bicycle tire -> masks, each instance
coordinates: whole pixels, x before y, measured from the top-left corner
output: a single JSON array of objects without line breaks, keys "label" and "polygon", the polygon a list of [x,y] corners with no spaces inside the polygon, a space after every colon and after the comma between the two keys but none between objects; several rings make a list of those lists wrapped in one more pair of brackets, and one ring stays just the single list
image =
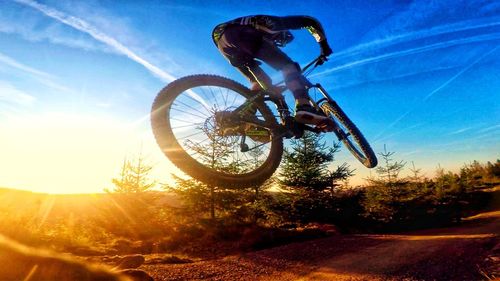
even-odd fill
[{"label": "bicycle tire", "polygon": [[[210,185],[224,187],[241,188],[253,186],[261,184],[271,176],[277,168],[281,160],[283,149],[283,140],[274,129],[270,129],[271,133],[270,151],[266,159],[261,166],[247,173],[239,174],[234,174],[218,171],[204,165],[192,157],[183,148],[179,143],[174,134],[170,121],[172,104],[177,97],[186,91],[196,87],[211,86],[219,87],[233,91],[247,99],[252,96],[251,91],[241,84],[229,79],[219,76],[202,74],[184,77],[174,81],[169,84],[159,92],[153,103],[151,113],[151,118],[152,130],[157,143],[163,152],[173,164],[185,173],[195,179]],[[257,107],[266,121],[270,124],[276,125],[276,119],[268,106],[263,102],[256,102]]]},{"label": "bicycle tire", "polygon": [[[352,154],[365,166],[369,168],[373,168],[377,166],[378,162],[374,152],[369,144],[363,135],[356,126],[347,116],[335,101],[331,101],[322,104],[321,107],[325,114],[331,118],[336,122],[338,122],[343,125],[346,130],[348,131],[348,135],[341,137],[340,139]],[[352,135],[355,144],[346,136]]]}]

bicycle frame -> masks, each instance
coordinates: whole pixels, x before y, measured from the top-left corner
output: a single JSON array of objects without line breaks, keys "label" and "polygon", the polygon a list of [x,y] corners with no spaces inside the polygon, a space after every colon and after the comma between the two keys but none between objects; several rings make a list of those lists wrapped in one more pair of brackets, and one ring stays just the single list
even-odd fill
[{"label": "bicycle frame", "polygon": [[[320,133],[319,129],[301,123],[297,123],[291,115],[290,110],[281,92],[278,93],[272,92],[271,88],[278,88],[284,84],[284,80],[274,84],[268,85],[257,75],[252,71],[251,67],[247,66],[249,71],[262,88],[257,94],[250,98],[238,108],[233,111],[233,114],[238,115],[241,121],[252,123],[258,126],[269,128],[270,126],[265,122],[256,118],[252,119],[246,118],[244,116],[244,112],[250,109],[255,102],[260,99],[264,101],[269,101],[275,104],[282,124],[276,127],[280,132],[279,136],[287,138],[295,137],[299,138],[303,135],[304,131],[310,131]],[[332,102],[333,100],[319,83],[313,84],[307,80],[308,85],[306,87],[308,90],[315,87],[324,97],[316,101],[311,99],[313,105],[317,110],[321,110],[320,107],[321,103],[326,102]],[[307,69],[311,68],[308,74],[317,66],[319,65],[320,60],[325,59],[321,56],[308,63],[305,67],[300,70],[303,75]]]}]

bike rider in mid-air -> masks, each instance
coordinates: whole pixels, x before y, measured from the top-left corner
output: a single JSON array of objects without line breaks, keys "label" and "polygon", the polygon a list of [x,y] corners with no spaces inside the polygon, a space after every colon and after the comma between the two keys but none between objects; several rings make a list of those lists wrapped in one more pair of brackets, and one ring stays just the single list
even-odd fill
[{"label": "bike rider in mid-air", "polygon": [[282,71],[286,86],[292,92],[296,102],[295,118],[298,122],[315,125],[323,124],[329,121],[327,117],[317,112],[311,104],[307,91],[305,78],[301,73],[300,66],[279,49],[294,39],[289,30],[304,28],[308,30],[320,45],[322,58],[319,63],[323,62],[332,52],[326,38],[325,33],[320,23],[314,18],[307,16],[288,16],[282,17],[263,15],[256,15],[238,18],[218,25],[214,28],[212,35],[214,42],[220,51],[251,83],[251,90],[256,91],[261,90],[260,84],[255,79],[251,72],[267,85],[272,84],[271,79],[259,66],[258,59],[268,64],[275,69]]}]

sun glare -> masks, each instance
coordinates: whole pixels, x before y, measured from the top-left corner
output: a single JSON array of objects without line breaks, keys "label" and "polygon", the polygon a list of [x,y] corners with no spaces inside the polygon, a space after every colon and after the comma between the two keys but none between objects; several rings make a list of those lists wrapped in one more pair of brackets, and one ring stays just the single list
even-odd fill
[{"label": "sun glare", "polygon": [[150,159],[160,170],[168,172],[162,174],[167,176],[171,168],[169,163],[163,158],[150,134],[148,125],[131,127],[122,122],[104,117],[84,116],[62,113],[46,114],[21,117],[9,119],[1,123],[3,136],[0,140],[0,154],[3,160],[0,164],[2,172],[2,186],[12,188],[51,193],[87,193],[102,192],[104,188],[111,188],[111,178],[117,176],[120,165],[124,158],[138,153],[142,146],[142,154],[151,157],[156,157],[160,159]]}]

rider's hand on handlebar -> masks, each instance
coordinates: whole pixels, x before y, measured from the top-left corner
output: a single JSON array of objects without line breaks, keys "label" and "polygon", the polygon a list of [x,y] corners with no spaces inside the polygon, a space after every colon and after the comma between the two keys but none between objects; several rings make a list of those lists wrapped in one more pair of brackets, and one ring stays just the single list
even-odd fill
[{"label": "rider's hand on handlebar", "polygon": [[320,55],[317,60],[316,62],[316,66],[322,65],[322,64],[328,60],[328,58],[326,56],[322,55]]},{"label": "rider's hand on handlebar", "polygon": [[327,62],[327,57],[333,53],[333,52],[328,43],[326,39],[320,42],[319,42],[321,49],[321,54],[317,62],[317,65],[322,65],[326,60]]},{"label": "rider's hand on handlebar", "polygon": [[327,57],[333,53],[333,52],[328,43],[326,39],[320,42],[319,42],[321,49],[321,56],[323,56]]}]

